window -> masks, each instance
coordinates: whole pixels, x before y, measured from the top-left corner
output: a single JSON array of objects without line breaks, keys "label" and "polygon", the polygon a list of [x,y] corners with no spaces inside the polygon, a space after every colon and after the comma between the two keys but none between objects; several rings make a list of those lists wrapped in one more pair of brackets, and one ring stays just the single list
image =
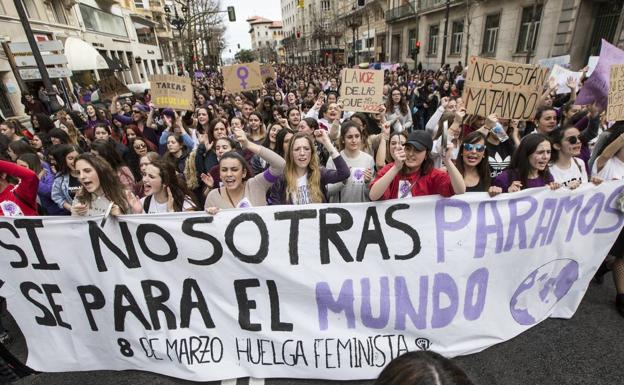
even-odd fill
[{"label": "window", "polygon": [[367,48],[370,48],[374,46],[374,38],[368,38],[367,41]]},{"label": "window", "polygon": [[483,40],[482,53],[489,55],[495,55],[497,46],[497,41],[499,29],[500,19],[500,14],[495,14],[493,15],[488,15],[486,18],[484,36]]},{"label": "window", "polygon": [[439,29],[439,25],[429,26],[429,32],[428,51],[428,55],[437,55],[438,41]]},{"label": "window", "polygon": [[134,3],[136,8],[143,9],[144,7],[143,0],[135,0]]},{"label": "window", "polygon": [[454,21],[452,25],[452,33],[450,55],[461,55],[463,36],[464,24],[463,20],[461,21]]},{"label": "window", "polygon": [[110,14],[94,8],[87,6],[84,4],[79,4],[80,9],[86,29],[92,31],[127,37],[127,32],[125,24],[122,17]]},{"label": "window", "polygon": [[52,17],[51,21],[60,24],[68,24],[63,7],[60,1],[54,1],[46,3],[49,15]]},{"label": "window", "polygon": [[39,19],[40,17],[35,3],[34,0],[22,0],[23,5],[28,18],[33,19]]},{"label": "window", "polygon": [[411,53],[415,49],[416,43],[416,38],[417,30],[415,29],[410,29],[408,32],[408,51]]},{"label": "window", "polygon": [[321,0],[321,11],[329,11],[330,9],[330,0]]},{"label": "window", "polygon": [[157,45],[156,37],[153,28],[147,25],[142,24],[134,21],[134,25],[139,43],[151,45]]},{"label": "window", "polygon": [[533,22],[533,6],[523,8],[517,47],[516,52],[527,52],[530,50],[534,52],[537,41],[537,37],[541,19],[542,5],[538,5],[535,9],[535,22]]}]

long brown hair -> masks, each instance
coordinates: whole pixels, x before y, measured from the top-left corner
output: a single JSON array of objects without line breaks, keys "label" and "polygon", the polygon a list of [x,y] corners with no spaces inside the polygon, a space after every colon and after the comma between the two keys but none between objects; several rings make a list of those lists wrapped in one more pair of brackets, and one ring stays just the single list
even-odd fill
[{"label": "long brown hair", "polygon": [[296,166],[293,156],[294,143],[297,139],[306,138],[311,149],[311,155],[310,162],[307,168],[307,176],[308,186],[312,203],[324,203],[324,197],[321,188],[321,175],[319,161],[316,151],[315,143],[311,136],[303,133],[295,133],[292,137],[289,143],[289,150],[285,155],[286,166],[284,175],[286,184],[285,194],[289,201],[293,194],[297,194],[298,190],[297,182],[298,178]]},{"label": "long brown hair", "polygon": [[[75,158],[75,162],[82,160],[86,161],[93,167],[97,174],[99,179],[100,185],[104,193],[105,197],[117,205],[123,214],[129,213],[129,208],[126,197],[125,191],[117,175],[113,170],[109,163],[101,157],[90,153],[84,153]],[[83,194],[77,194],[78,201],[83,204],[91,205],[94,195],[83,190]]]}]

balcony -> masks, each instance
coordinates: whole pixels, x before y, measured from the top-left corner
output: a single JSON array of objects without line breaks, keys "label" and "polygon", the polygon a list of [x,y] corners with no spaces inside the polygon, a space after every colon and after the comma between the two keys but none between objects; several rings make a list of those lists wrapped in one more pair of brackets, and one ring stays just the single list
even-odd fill
[{"label": "balcony", "polygon": [[[418,0],[419,13],[425,13],[438,10],[444,9],[446,4],[446,0]],[[463,0],[449,0],[450,6],[456,5],[465,1]]]},{"label": "balcony", "polygon": [[389,23],[396,22],[403,19],[416,16],[414,9],[412,5],[404,5],[391,9],[385,12],[385,20]]}]

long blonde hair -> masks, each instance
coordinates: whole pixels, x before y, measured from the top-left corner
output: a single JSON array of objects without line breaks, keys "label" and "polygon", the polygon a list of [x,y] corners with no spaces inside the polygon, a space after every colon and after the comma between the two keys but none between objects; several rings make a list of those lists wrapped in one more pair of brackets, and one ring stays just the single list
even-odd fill
[{"label": "long blonde hair", "polygon": [[305,138],[310,146],[311,150],[311,155],[310,162],[307,168],[307,178],[311,201],[311,203],[324,203],[324,196],[321,190],[321,175],[319,161],[316,149],[315,143],[311,136],[300,132],[293,135],[289,143],[289,147],[288,151],[285,155],[286,166],[284,175],[285,175],[286,188],[285,191],[287,199],[290,200],[293,194],[297,195],[298,191],[297,181],[298,179],[297,168],[293,156],[294,142],[298,139]]}]

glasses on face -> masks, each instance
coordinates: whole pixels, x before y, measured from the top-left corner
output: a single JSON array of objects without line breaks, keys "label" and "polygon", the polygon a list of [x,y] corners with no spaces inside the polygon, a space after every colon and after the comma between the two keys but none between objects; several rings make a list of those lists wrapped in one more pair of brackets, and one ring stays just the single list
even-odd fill
[{"label": "glasses on face", "polygon": [[470,152],[474,151],[479,152],[479,153],[484,151],[485,149],[485,145],[481,144],[477,144],[465,143],[463,145],[464,150]]},{"label": "glasses on face", "polygon": [[579,142],[580,140],[580,136],[571,136],[564,139],[567,141],[571,144],[575,144]]},{"label": "glasses on face", "polygon": [[137,110],[133,110],[132,113],[141,113],[141,111]]},{"label": "glasses on face", "polygon": [[141,144],[137,144],[132,147],[135,147],[133,148],[138,150],[140,149],[144,149],[146,148],[146,144],[140,143]]}]

